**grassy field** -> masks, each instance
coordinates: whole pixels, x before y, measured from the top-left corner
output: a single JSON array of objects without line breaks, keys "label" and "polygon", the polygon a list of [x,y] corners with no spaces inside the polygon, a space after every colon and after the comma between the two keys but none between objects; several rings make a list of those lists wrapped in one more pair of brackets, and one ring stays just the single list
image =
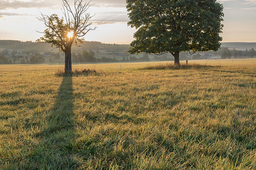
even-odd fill
[{"label": "grassy field", "polygon": [[140,169],[256,169],[256,58],[247,60],[220,60],[188,61],[191,63],[208,64],[215,67],[192,68],[182,69],[149,70],[144,67],[165,63],[112,64],[86,65],[76,65],[73,67],[79,69],[84,68],[94,69],[99,73],[95,75],[83,76],[55,76],[57,69],[63,69],[63,66],[33,65],[0,65],[0,169]]}]

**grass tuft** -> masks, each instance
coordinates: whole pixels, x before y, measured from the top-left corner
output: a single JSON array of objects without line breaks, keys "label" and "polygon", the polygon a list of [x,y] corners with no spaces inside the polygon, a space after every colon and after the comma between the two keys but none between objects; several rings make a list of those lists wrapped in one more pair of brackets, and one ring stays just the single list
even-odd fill
[{"label": "grass tuft", "polygon": [[162,64],[150,66],[147,66],[142,69],[147,70],[165,70],[169,69],[173,70],[182,69],[199,69],[201,68],[214,67],[210,65],[193,64],[184,64],[176,65],[168,63],[166,64]]},{"label": "grass tuft", "polygon": [[55,75],[58,76],[62,77],[63,76],[73,76],[84,75],[86,76],[91,75],[95,75],[99,74],[95,71],[97,70],[89,69],[80,69],[82,70],[75,69],[74,71],[68,72],[63,71],[65,70],[60,70],[56,71]]}]

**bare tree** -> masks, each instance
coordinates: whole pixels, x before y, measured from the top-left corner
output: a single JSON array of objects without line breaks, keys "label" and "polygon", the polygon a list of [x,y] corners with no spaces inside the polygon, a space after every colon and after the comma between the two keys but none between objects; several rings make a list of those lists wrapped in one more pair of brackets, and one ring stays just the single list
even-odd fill
[{"label": "bare tree", "polygon": [[83,0],[74,0],[74,4],[72,8],[67,0],[62,0],[63,4],[62,11],[65,17],[59,18],[57,14],[53,14],[49,16],[42,14],[38,19],[43,22],[47,29],[44,30],[44,36],[37,41],[50,43],[54,46],[61,49],[65,54],[65,72],[72,71],[71,54],[72,45],[75,44],[82,43],[84,39],[83,38],[90,30],[94,30],[96,28],[91,28],[91,23],[88,21],[93,17],[87,12],[90,6],[90,2],[83,2]]}]

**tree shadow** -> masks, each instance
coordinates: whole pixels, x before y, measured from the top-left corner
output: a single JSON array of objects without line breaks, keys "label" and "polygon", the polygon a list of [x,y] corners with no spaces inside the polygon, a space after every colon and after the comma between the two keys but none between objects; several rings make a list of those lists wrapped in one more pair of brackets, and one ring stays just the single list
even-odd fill
[{"label": "tree shadow", "polygon": [[31,135],[32,140],[31,144],[24,143],[22,148],[24,151],[24,156],[20,155],[19,160],[15,160],[15,164],[10,165],[7,169],[58,169],[71,169],[76,167],[76,162],[72,150],[72,144],[75,139],[73,113],[74,104],[73,103],[73,97],[72,76],[64,76],[57,95],[55,103],[51,109],[45,113],[41,114],[47,114],[45,120],[41,121],[45,123],[40,126],[47,127],[39,133],[35,133]]}]

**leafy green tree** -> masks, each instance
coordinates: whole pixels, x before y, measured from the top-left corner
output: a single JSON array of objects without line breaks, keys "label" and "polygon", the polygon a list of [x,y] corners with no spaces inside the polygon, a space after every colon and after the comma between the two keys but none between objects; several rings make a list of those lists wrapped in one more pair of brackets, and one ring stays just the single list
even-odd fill
[{"label": "leafy green tree", "polygon": [[18,53],[16,50],[13,50],[11,53],[11,55],[14,59]]},{"label": "leafy green tree", "polygon": [[8,64],[9,60],[8,62],[8,58],[4,57],[6,56],[0,55],[0,64]]},{"label": "leafy green tree", "polygon": [[21,64],[25,64],[26,62],[24,58],[21,59]]},{"label": "leafy green tree", "polygon": [[44,60],[43,56],[34,56],[30,58],[30,64],[40,64],[45,62],[45,58]]},{"label": "leafy green tree", "polygon": [[194,54],[192,58],[195,59],[201,59],[201,55],[199,54],[195,54],[195,56]]},{"label": "leafy green tree", "polygon": [[235,58],[239,57],[238,56],[238,51],[237,50],[233,48],[231,51],[232,56]]},{"label": "leafy green tree", "polygon": [[94,52],[90,50],[89,52],[85,50],[83,51],[82,52],[82,58],[83,62],[95,62],[96,60],[95,56],[94,58],[95,53]]},{"label": "leafy green tree", "polygon": [[2,49],[1,55],[5,56],[6,55],[9,53],[9,50],[7,49],[3,50]]},{"label": "leafy green tree", "polygon": [[227,57],[230,58],[232,57],[232,54],[230,50],[227,50]]},{"label": "leafy green tree", "polygon": [[254,49],[255,48],[251,48],[249,51],[251,59],[252,57],[253,59],[256,53]]},{"label": "leafy green tree", "polygon": [[134,36],[135,40],[131,43],[131,47],[129,51],[131,54],[144,52],[149,53],[164,53],[169,52],[175,57],[175,64],[179,64],[179,54],[183,51],[190,51],[194,52],[199,51],[207,51],[212,50],[217,51],[220,46],[220,42],[222,39],[219,35],[222,31],[223,26],[220,21],[223,21],[223,6],[215,0],[156,0],[127,0],[127,8],[130,21],[127,23],[133,28],[134,26],[137,30]]},{"label": "leafy green tree", "polygon": [[227,57],[227,51],[225,50],[223,51],[222,51],[221,55],[221,59],[226,59]]},{"label": "leafy green tree", "polygon": [[231,58],[232,56],[232,52],[226,47],[225,47],[221,49],[221,57],[222,59]]},{"label": "leafy green tree", "polygon": [[44,22],[44,25],[48,28],[44,32],[44,36],[39,39],[39,41],[44,42],[50,43],[55,46],[61,49],[65,54],[65,72],[72,71],[71,52],[72,46],[74,44],[83,43],[83,37],[93,28],[90,28],[91,23],[88,22],[91,18],[90,13],[87,13],[89,6],[89,2],[83,2],[83,0],[74,0],[74,8],[72,9],[67,0],[62,0],[63,4],[63,8],[64,18],[60,18],[55,14],[50,15],[52,16],[43,15],[38,19]]},{"label": "leafy green tree", "polygon": [[52,57],[50,57],[49,60],[50,63],[54,62],[53,61]]}]

